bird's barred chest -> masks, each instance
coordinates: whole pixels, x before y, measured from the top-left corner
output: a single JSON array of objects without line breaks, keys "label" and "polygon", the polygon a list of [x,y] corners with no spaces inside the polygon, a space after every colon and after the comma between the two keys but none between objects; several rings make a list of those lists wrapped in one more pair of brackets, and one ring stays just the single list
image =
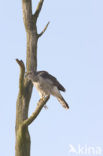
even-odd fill
[{"label": "bird's barred chest", "polygon": [[51,84],[48,84],[45,80],[40,77],[38,82],[33,82],[33,84],[38,91],[41,97],[42,96],[50,95],[51,91],[51,87],[52,89]]}]

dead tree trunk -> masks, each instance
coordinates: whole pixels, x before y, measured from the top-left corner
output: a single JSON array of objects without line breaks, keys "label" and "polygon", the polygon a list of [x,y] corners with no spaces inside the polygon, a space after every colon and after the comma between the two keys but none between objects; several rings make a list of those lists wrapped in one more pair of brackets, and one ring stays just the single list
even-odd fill
[{"label": "dead tree trunk", "polygon": [[[25,66],[22,60],[15,59],[20,67],[19,89],[16,106],[16,124],[15,128],[16,134],[15,156],[30,156],[30,143],[31,145],[30,137],[28,129],[28,127],[35,119],[38,115],[41,110],[49,98],[50,97],[45,98],[44,101],[40,99],[34,112],[30,117],[28,117],[28,113],[30,98],[31,98],[32,90],[33,87],[31,82],[28,82],[24,76],[25,72]],[[38,39],[45,31],[46,30],[49,23],[45,26],[44,30],[39,34],[37,32],[37,26],[36,28],[37,19],[41,10],[43,3],[44,0],[40,0],[40,1],[34,14],[32,12],[32,4],[31,0],[22,0],[23,16],[24,23],[27,37],[27,47],[26,66],[26,70],[27,72],[32,71],[37,69],[37,45]]]}]

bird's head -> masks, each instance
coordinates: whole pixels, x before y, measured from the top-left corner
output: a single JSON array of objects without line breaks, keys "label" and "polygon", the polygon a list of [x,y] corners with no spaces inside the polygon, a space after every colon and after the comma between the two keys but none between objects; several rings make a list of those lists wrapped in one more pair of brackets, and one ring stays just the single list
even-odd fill
[{"label": "bird's head", "polygon": [[34,74],[31,70],[30,72],[26,72],[25,74],[25,78],[27,78],[27,80],[31,80],[32,82],[34,75]]},{"label": "bird's head", "polygon": [[25,78],[27,78],[27,80],[31,80],[33,82],[34,80],[35,82],[37,78],[36,77],[36,72],[32,71],[25,73]]}]

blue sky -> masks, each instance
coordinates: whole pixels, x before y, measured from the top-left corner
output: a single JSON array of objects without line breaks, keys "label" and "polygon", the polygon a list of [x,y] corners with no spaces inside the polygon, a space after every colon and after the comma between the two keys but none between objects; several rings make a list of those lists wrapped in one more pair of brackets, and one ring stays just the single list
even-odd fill
[{"label": "blue sky", "polygon": [[[47,22],[50,21],[50,25],[44,35],[40,39],[38,43],[38,70],[46,70],[53,75],[63,84],[67,92],[62,94],[70,106],[70,110],[66,111],[53,96],[47,104],[49,109],[47,110],[43,109],[38,117],[29,128],[31,139],[31,156],[35,155],[39,156],[43,155],[48,156],[76,156],[76,154],[69,153],[69,143],[78,148],[78,145],[99,146],[103,149],[103,126],[102,122],[103,116],[103,19],[103,0],[66,0],[62,1],[56,0],[49,1],[45,0],[38,22],[38,33],[42,30]],[[1,18],[0,27],[0,56],[1,60],[0,63],[1,79],[0,83],[1,89],[1,99],[0,120],[1,124],[0,133],[0,144],[2,148],[0,148],[0,155],[14,155],[15,149],[15,123],[16,101],[18,89],[19,68],[15,61],[16,58],[22,59],[25,63],[26,51],[26,36],[22,16],[22,8],[21,1],[1,1],[0,10],[0,20]],[[34,111],[37,102],[39,98],[38,92],[34,88],[30,104],[29,115]],[[38,0],[34,0],[33,3],[33,10],[35,10]]]}]

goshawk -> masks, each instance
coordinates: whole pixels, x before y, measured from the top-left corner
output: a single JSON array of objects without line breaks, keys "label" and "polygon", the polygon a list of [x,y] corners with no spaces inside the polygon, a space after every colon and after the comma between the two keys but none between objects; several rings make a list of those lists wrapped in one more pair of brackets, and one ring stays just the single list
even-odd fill
[{"label": "goshawk", "polygon": [[30,72],[26,73],[26,75],[27,79],[32,81],[33,85],[35,86],[39,93],[41,98],[46,98],[44,97],[52,95],[55,96],[65,109],[69,109],[69,107],[67,103],[62,96],[60,92],[61,91],[65,91],[65,88],[60,84],[56,78],[48,73],[49,72],[43,71],[39,71],[37,72]]}]

